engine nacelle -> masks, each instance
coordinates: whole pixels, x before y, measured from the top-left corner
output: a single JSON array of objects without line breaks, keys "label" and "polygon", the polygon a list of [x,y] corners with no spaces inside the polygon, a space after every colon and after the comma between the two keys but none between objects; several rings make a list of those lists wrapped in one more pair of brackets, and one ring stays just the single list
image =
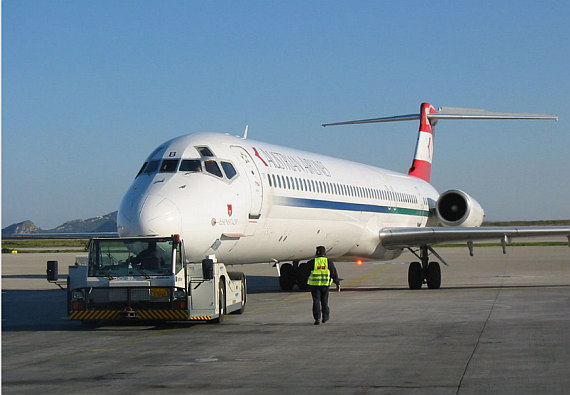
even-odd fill
[{"label": "engine nacelle", "polygon": [[484,211],[478,202],[466,193],[459,190],[448,190],[440,195],[436,204],[436,215],[442,225],[450,227],[458,226],[467,227],[476,227],[481,225],[485,216]]}]

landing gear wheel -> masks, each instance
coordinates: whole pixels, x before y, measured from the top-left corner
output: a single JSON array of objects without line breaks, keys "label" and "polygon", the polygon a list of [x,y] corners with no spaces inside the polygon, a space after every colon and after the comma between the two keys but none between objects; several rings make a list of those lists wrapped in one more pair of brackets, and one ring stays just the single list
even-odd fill
[{"label": "landing gear wheel", "polygon": [[423,276],[421,264],[418,262],[413,262],[409,264],[408,276],[408,280],[409,288],[414,290],[422,287],[423,280]]},{"label": "landing gear wheel", "polygon": [[281,290],[288,291],[292,290],[296,280],[293,267],[291,264],[283,264],[280,269],[280,273],[279,282]]},{"label": "landing gear wheel", "polygon": [[428,265],[426,272],[426,278],[427,284],[429,289],[439,289],[441,284],[441,271],[439,263],[432,261]]},{"label": "landing gear wheel", "polygon": [[304,263],[300,264],[297,270],[296,277],[296,281],[298,286],[301,291],[305,291],[309,289],[309,287],[307,283],[308,278],[310,274],[311,270],[308,263]]}]

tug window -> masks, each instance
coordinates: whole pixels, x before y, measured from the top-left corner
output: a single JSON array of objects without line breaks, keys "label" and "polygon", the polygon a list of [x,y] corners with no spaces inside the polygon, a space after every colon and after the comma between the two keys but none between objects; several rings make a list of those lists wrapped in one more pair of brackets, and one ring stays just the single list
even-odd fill
[{"label": "tug window", "polygon": [[201,161],[197,159],[193,159],[195,160],[182,160],[179,170],[179,171],[184,172],[201,172],[202,170]]},{"label": "tug window", "polygon": [[221,178],[223,177],[222,173],[216,161],[210,160],[208,160],[204,162],[206,171],[209,173]]}]

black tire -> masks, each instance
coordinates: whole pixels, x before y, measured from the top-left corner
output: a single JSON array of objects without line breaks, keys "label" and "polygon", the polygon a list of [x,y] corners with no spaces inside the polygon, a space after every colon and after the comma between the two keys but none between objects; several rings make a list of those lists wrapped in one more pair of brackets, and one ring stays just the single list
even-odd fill
[{"label": "black tire", "polygon": [[301,291],[306,291],[310,288],[309,287],[307,283],[308,278],[311,272],[311,268],[310,268],[308,263],[306,261],[305,263],[301,263],[298,267],[296,275],[296,281],[298,286]]},{"label": "black tire", "polygon": [[218,318],[214,319],[213,321],[220,324],[223,323],[225,314],[226,312],[226,307],[225,286],[225,280],[222,278],[220,278],[218,297],[219,295],[219,305],[218,314],[219,314]]},{"label": "black tire", "polygon": [[440,266],[438,262],[433,262],[433,261],[428,264],[428,267],[426,273],[426,278],[427,284],[429,289],[439,289],[441,285],[441,271]]},{"label": "black tire", "polygon": [[421,264],[418,262],[413,262],[409,264],[408,277],[408,282],[409,288],[413,290],[422,288],[423,276]]},{"label": "black tire", "polygon": [[288,291],[292,290],[296,281],[294,270],[292,264],[286,264],[281,265],[280,272],[279,282],[281,290]]}]

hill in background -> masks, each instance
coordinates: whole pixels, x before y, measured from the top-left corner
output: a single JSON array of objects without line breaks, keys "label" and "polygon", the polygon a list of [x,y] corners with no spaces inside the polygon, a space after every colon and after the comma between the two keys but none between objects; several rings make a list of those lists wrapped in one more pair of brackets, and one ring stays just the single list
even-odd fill
[{"label": "hill in background", "polygon": [[2,229],[2,237],[10,237],[16,234],[31,234],[54,233],[80,233],[103,232],[117,232],[117,211],[105,215],[83,220],[80,219],[69,221],[53,229],[45,230],[38,228],[33,222],[29,220],[14,224]]}]

